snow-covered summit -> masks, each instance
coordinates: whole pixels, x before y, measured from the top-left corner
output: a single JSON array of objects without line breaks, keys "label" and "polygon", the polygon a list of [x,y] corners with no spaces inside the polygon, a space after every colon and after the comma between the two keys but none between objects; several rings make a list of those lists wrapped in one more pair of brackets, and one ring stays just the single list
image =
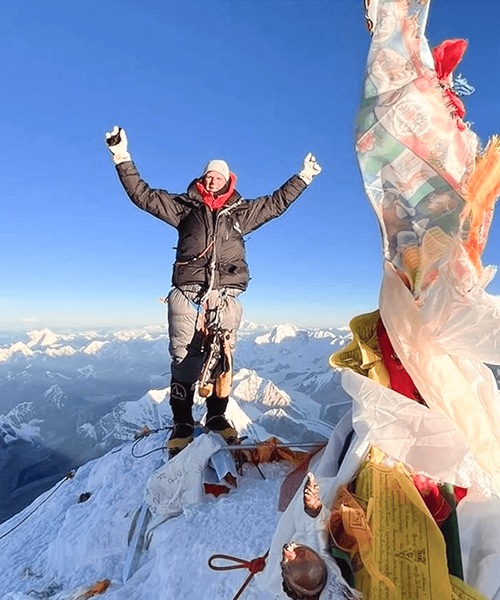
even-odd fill
[{"label": "snow-covered summit", "polygon": [[261,377],[253,370],[243,369],[236,374],[234,381],[234,388],[233,393],[236,398],[245,402],[253,402],[257,401],[266,407],[287,406],[291,404],[291,398],[287,393],[280,389],[272,382]]},{"label": "snow-covered summit", "polygon": [[29,357],[33,355],[32,351],[27,345],[20,341],[12,344],[6,348],[0,348],[0,362],[5,362],[9,360],[17,355],[20,355],[25,357]]},{"label": "snow-covered summit", "polygon": [[45,328],[41,330],[35,330],[28,332],[30,340],[27,344],[28,347],[33,348],[38,348],[36,347],[44,348],[52,346],[56,344],[60,343],[60,338],[49,329]]},{"label": "snow-covered summit", "polygon": [[59,410],[62,410],[68,402],[68,397],[66,393],[56,384],[54,384],[42,394],[41,398],[49,405]]},{"label": "snow-covered summit", "polygon": [[285,324],[283,325],[279,325],[275,327],[269,332],[255,338],[255,344],[279,344],[287,338],[294,338],[297,336],[298,328],[291,324]]},{"label": "snow-covered summit", "polygon": [[[162,326],[140,330],[59,333],[51,336],[47,330],[29,334],[26,339],[38,342],[30,348],[22,339],[5,338],[5,348],[0,348],[0,412],[4,425],[0,429],[0,445],[7,450],[8,457],[0,466],[0,478],[7,483],[0,506],[0,523],[17,509],[10,499],[13,495],[25,503],[47,488],[49,482],[39,475],[44,471],[36,465],[52,464],[55,476],[64,474],[69,465],[77,466],[131,440],[144,425],[155,429],[158,425],[158,411],[165,423],[169,423],[168,390],[170,377],[167,330]],[[260,439],[281,433],[288,439],[305,440],[326,438],[332,426],[348,408],[347,398],[339,384],[339,373],[328,366],[328,355],[345,339],[332,330],[311,330],[288,326],[268,328],[270,343],[259,343],[263,328],[249,323],[248,328],[242,328],[235,355],[235,381],[232,397],[243,412],[234,415],[247,435]],[[29,474],[29,486],[16,476],[21,468]],[[23,402],[32,407],[29,412],[15,409]],[[199,419],[203,417],[204,405],[197,406]],[[154,409],[151,400],[156,398],[158,410]],[[278,407],[283,409],[279,415],[271,410]],[[51,346],[39,344],[51,340]]]},{"label": "snow-covered summit", "polygon": [[[250,572],[243,570],[217,572],[208,568],[208,560],[215,553],[225,553],[248,560],[264,555],[270,544],[280,516],[277,507],[279,488],[288,467],[278,463],[261,465],[265,480],[255,468],[249,467],[236,489],[226,496],[205,495],[200,503],[187,508],[184,515],[167,521],[153,531],[149,547],[140,554],[137,567],[132,576],[125,582],[123,574],[129,548],[128,542],[136,513],[143,503],[143,494],[149,478],[162,462],[157,452],[136,460],[131,453],[131,444],[127,444],[118,452],[112,452],[79,468],[73,479],[64,479],[14,518],[0,525],[2,568],[0,572],[0,600],[30,600],[49,597],[55,600],[73,600],[90,596],[89,589],[99,581],[109,580],[111,584],[103,597],[107,600],[164,600],[170,598],[187,598],[197,600],[232,598]],[[262,587],[263,577],[257,574],[244,594],[245,600],[274,600],[275,596]],[[162,436],[157,434],[145,439],[141,448],[145,454],[162,444]],[[34,509],[33,515],[9,533]]]},{"label": "snow-covered summit", "polygon": [[82,351],[83,353],[91,355],[96,354],[107,344],[109,344],[109,341],[105,340],[93,340],[93,341],[83,348]]}]

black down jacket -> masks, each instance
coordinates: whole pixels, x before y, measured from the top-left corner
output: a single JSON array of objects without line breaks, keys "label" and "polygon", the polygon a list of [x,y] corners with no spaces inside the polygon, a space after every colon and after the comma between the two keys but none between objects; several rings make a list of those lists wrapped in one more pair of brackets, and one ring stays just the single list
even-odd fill
[{"label": "black down jacket", "polygon": [[203,203],[196,185],[197,179],[190,184],[186,193],[172,194],[164,190],[152,189],[141,177],[133,162],[125,162],[116,166],[118,174],[126,192],[134,204],[176,228],[179,236],[171,284],[177,287],[193,284],[208,287],[213,277],[213,289],[228,287],[245,290],[249,280],[248,266],[246,262],[243,236],[283,213],[305,188],[306,184],[295,174],[271,195],[251,200],[242,199],[236,189],[223,207],[213,212]]}]

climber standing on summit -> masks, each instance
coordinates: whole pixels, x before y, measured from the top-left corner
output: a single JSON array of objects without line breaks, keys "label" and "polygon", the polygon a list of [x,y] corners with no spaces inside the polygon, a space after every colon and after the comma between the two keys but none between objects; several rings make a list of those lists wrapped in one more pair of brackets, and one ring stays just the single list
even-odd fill
[{"label": "climber standing on summit", "polygon": [[[249,280],[243,236],[283,213],[322,170],[310,152],[306,157],[301,170],[270,195],[251,200],[244,200],[235,188],[236,178],[224,160],[210,160],[200,175],[189,184],[186,193],[175,194],[159,189],[152,189],[141,177],[129,154],[125,130],[116,127],[106,135],[106,141],[123,187],[134,204],[176,228],[178,232],[178,242],[172,278],[172,288],[167,298],[170,345],[169,350],[172,358],[170,402],[174,425],[168,444],[169,456],[173,457],[192,441],[194,425],[192,411],[195,386],[200,377],[206,357],[206,324],[214,313],[225,334],[230,353],[234,348],[242,311],[238,297],[247,287]],[[229,392],[227,386],[214,386],[206,394],[206,427],[222,435],[229,444],[237,439],[237,432],[225,417]]]}]

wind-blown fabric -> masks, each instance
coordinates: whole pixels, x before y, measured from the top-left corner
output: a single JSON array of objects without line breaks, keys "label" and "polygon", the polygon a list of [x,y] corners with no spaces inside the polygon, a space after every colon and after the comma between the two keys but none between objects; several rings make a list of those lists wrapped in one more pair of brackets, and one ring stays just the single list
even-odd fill
[{"label": "wind-blown fabric", "polygon": [[[323,508],[318,520],[311,519],[305,512],[302,488],[297,492],[284,513],[274,536],[263,581],[280,598],[281,575],[279,565],[283,544],[292,541],[313,546],[328,562],[326,528],[317,521],[325,521],[342,485],[352,482],[372,446],[384,451],[393,461],[401,462],[427,484],[444,483],[468,489],[457,509],[465,583],[492,600],[500,600],[500,398],[496,382],[487,364],[500,364],[500,298],[487,294],[485,288],[495,270],[481,266],[480,256],[485,244],[495,201],[500,189],[500,157],[497,138],[482,153],[477,138],[464,119],[466,109],[455,91],[452,75],[468,44],[462,40],[447,40],[432,53],[424,36],[429,7],[429,0],[369,0],[367,15],[373,26],[363,100],[359,115],[356,148],[366,191],[380,222],[383,242],[384,271],[378,311],[356,317],[351,322],[353,342],[330,357],[330,365],[344,368],[341,384],[353,400],[353,409],[336,427],[325,450],[309,465],[318,482]],[[392,378],[386,357],[404,372]],[[408,549],[418,554],[418,543],[408,536]],[[473,590],[463,591],[463,597],[482,597]],[[455,588],[439,598],[458,598]],[[339,597],[325,590],[322,599]],[[386,331],[390,344],[380,336]],[[449,570],[453,565],[443,556]]]},{"label": "wind-blown fabric", "polygon": [[491,142],[483,154],[480,150],[477,137],[463,120],[465,108],[453,90],[452,73],[466,48],[464,40],[447,40],[432,53],[424,36],[429,7],[429,0],[370,0],[369,13],[373,28],[363,99],[358,122],[356,150],[367,194],[380,222],[385,263],[380,299],[381,317],[395,351],[429,408],[447,415],[466,438],[476,459],[491,479],[491,491],[500,495],[500,398],[493,375],[485,363],[500,364],[500,301],[483,290],[495,271],[481,267],[480,256],[485,244],[494,203],[500,190],[500,158],[497,139]]},{"label": "wind-blown fabric", "polygon": [[461,216],[465,206],[466,183],[473,170],[478,148],[477,136],[461,121],[447,93],[445,81],[439,79],[432,54],[423,35],[429,7],[429,2],[381,0],[376,13],[362,104],[359,115],[356,149],[367,193],[381,223],[385,258],[406,276],[414,296],[418,298],[425,293],[436,277],[435,268],[453,238],[462,235]]}]

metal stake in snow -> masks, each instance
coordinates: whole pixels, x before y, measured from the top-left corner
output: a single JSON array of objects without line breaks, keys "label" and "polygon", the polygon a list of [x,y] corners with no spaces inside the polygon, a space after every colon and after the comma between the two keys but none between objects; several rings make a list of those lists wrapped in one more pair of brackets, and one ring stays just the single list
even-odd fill
[{"label": "metal stake in snow", "polygon": [[[144,503],[136,513],[132,522],[129,538],[129,549],[125,561],[122,574],[124,583],[130,578],[137,568],[140,555],[144,546],[147,525],[151,517],[151,513],[148,506]],[[159,406],[163,399],[158,400],[150,396],[153,408],[158,424],[158,429],[163,429],[163,424]],[[161,465],[159,460],[156,467]]]},{"label": "metal stake in snow", "polygon": [[[300,443],[278,443],[273,447],[280,448],[318,448],[326,445],[326,442],[306,442]],[[223,446],[220,450],[227,450],[231,451],[238,450],[247,450],[256,449],[260,447],[265,442],[257,442],[255,443]]]},{"label": "metal stake in snow", "polygon": [[137,568],[140,554],[144,545],[146,527],[151,515],[149,508],[146,504],[143,504],[134,517],[131,528],[132,532],[129,548],[125,561],[122,574],[124,583],[130,578]]}]

